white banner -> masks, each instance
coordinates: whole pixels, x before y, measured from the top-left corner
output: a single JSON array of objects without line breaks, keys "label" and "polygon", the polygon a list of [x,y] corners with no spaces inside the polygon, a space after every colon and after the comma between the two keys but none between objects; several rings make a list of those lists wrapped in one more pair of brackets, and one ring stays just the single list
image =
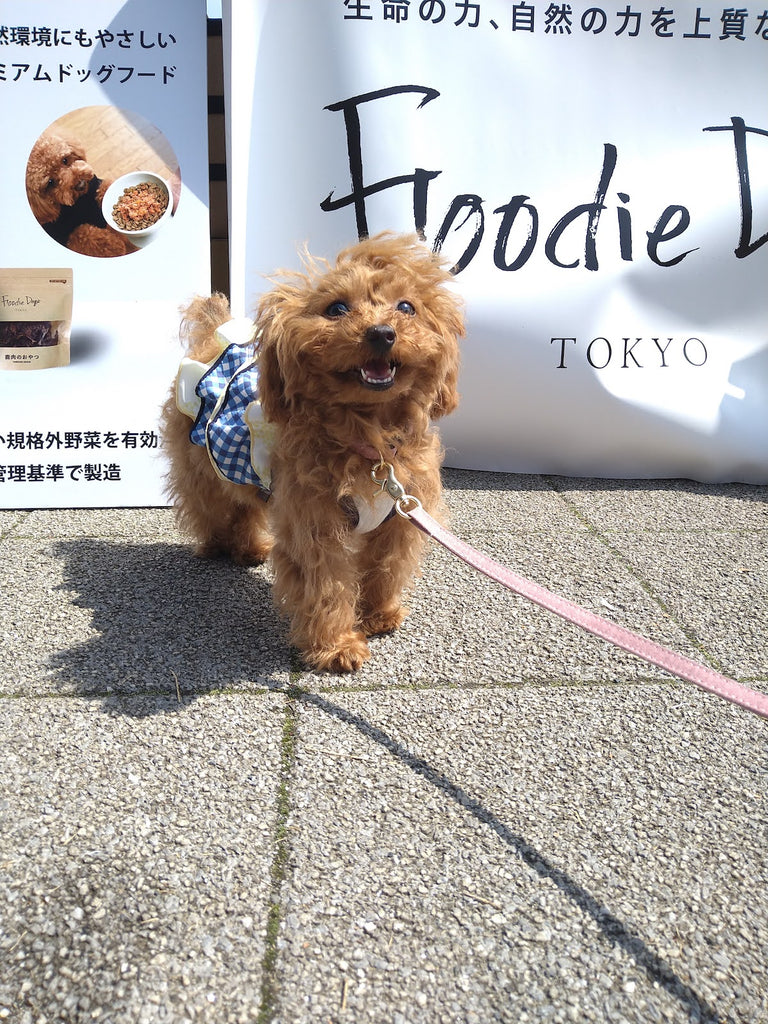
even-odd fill
[{"label": "white banner", "polygon": [[[210,240],[208,206],[206,24],[204,0],[67,0],[0,0],[0,133],[2,137],[0,262],[5,291],[0,298],[0,508],[141,506],[166,504],[158,429],[159,411],[180,361],[179,307],[195,293],[210,290]],[[14,270],[51,267],[54,281],[71,271],[73,301],[68,354],[47,351],[63,338],[62,326],[38,303],[30,314],[21,308],[32,300],[14,284]],[[105,220],[126,191],[144,212],[119,230]],[[153,211],[136,192],[148,182],[161,204]],[[120,186],[113,202],[104,187],[114,179]]]},{"label": "white banner", "polygon": [[299,246],[328,257],[362,233],[415,229],[458,264],[457,287],[466,298],[468,334],[464,342],[460,409],[441,425],[449,465],[468,468],[613,477],[689,477],[702,480],[768,481],[768,18],[764,3],[724,8],[713,3],[615,4],[433,0],[234,0],[224,14],[232,45],[229,88],[232,284],[236,312],[250,310],[265,284],[260,275],[296,265]]}]

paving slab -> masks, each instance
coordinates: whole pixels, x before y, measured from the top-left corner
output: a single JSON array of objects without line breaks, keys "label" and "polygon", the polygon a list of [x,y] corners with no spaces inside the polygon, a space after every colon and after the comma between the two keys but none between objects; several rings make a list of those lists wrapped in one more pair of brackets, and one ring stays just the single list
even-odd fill
[{"label": "paving slab", "polygon": [[708,531],[719,533],[734,529],[746,529],[763,532],[768,530],[768,487],[744,484],[704,484],[686,480],[585,480],[563,477],[546,477],[548,484],[566,501],[585,515],[590,523],[599,530],[621,531],[628,526],[634,531]]},{"label": "paving slab", "polygon": [[[492,495],[497,496],[505,478],[514,496],[512,515],[499,514],[459,523],[456,532],[506,565],[602,615],[743,680],[759,681],[768,678],[768,588],[768,488],[748,485],[707,485],[684,481],[588,481],[559,478],[529,478],[490,474],[494,479]],[[543,542],[529,534],[519,508],[546,483],[551,486],[589,533],[606,550],[596,557],[580,533],[563,525],[557,512],[546,523]],[[471,480],[477,508],[490,508],[482,489],[484,474],[453,473],[466,479],[457,493],[464,494]],[[637,604],[626,600],[626,569],[646,594]],[[610,592],[615,580],[625,581],[625,596]],[[645,611],[648,597],[662,615],[648,616]],[[668,617],[684,634],[682,640],[664,620]],[[521,552],[511,537],[521,538],[525,552]],[[456,490],[449,491],[449,501],[456,502]],[[506,535],[505,543],[492,535],[498,532]],[[506,532],[497,528],[506,521]]]},{"label": "paving slab", "polygon": [[291,798],[289,866],[284,888],[278,964],[279,1021],[426,1022],[610,1021],[628,1023],[705,1021],[750,1024],[768,1018],[765,969],[768,953],[768,850],[765,840],[765,727],[754,718],[678,686],[516,688],[503,691],[306,694],[298,703],[298,739]]},{"label": "paving slab", "polygon": [[478,529],[523,532],[547,531],[556,534],[566,531],[581,531],[587,528],[563,499],[547,477],[518,474],[486,473],[448,469],[444,471],[445,497],[450,513],[450,527],[457,532]]},{"label": "paving slab", "polygon": [[260,698],[204,697],[188,705],[147,697],[113,699],[107,704],[79,699],[0,699],[0,833],[3,837],[0,859],[0,1018],[18,1024],[99,1021],[109,1024],[154,1024],[158,1021],[253,1022],[259,1013],[276,820],[276,787],[280,774],[283,713],[270,694]]},{"label": "paving slab", "polygon": [[[0,515],[18,517],[12,528],[13,537],[30,539],[123,538],[133,540],[142,535],[150,535],[156,542],[165,538],[172,542],[182,543],[182,537],[176,527],[173,510],[169,508],[101,509],[81,510],[65,509],[55,510],[34,510],[18,513],[5,512]],[[4,522],[0,517],[0,531]]]},{"label": "paving slab", "polygon": [[[636,679],[667,678],[666,673],[600,640],[510,592],[433,544],[409,603],[412,612],[398,633],[371,640],[372,657],[352,679],[352,685],[368,686],[426,682],[491,684],[527,680],[611,681],[620,678]],[[466,530],[461,537],[512,570],[593,611],[698,660],[702,651],[651,594],[625,560],[586,531],[578,530],[553,537],[545,533]],[[317,672],[313,676],[321,687],[328,677]]]},{"label": "paving slab", "polygon": [[747,530],[730,530],[721,534],[693,533],[683,530],[645,534],[628,529],[617,535],[566,534],[557,539],[541,536],[479,532],[468,539],[496,560],[590,610],[694,658],[706,661],[742,679],[768,678],[768,587],[768,543],[762,543],[762,534]]},{"label": "paving slab", "polygon": [[146,540],[131,541],[108,537],[43,540],[7,538],[3,544],[4,557],[0,565],[0,590],[13,598],[0,606],[0,638],[6,660],[0,692],[18,694],[99,694],[157,691],[173,696],[178,686],[183,694],[235,687],[283,686],[289,677],[291,656],[272,604],[270,584],[266,568],[248,569],[223,561],[197,560],[185,546],[158,541],[148,535]]},{"label": "paving slab", "polygon": [[617,544],[628,563],[673,617],[708,655],[715,667],[741,680],[768,680],[768,535],[746,531],[734,530],[723,534],[660,533],[649,539],[630,533]]}]

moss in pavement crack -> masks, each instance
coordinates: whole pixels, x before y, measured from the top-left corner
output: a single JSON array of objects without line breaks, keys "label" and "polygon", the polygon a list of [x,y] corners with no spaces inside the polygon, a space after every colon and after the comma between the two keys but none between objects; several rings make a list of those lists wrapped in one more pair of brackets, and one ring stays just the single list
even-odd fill
[{"label": "moss in pavement crack", "polygon": [[295,701],[290,698],[286,704],[281,743],[280,773],[277,791],[274,842],[274,854],[270,871],[270,888],[265,947],[262,963],[261,1001],[257,1024],[268,1024],[274,1018],[277,1007],[277,986],[276,969],[278,950],[278,940],[281,917],[281,889],[287,873],[288,853],[288,821],[290,810],[290,789],[296,753],[297,713]]}]

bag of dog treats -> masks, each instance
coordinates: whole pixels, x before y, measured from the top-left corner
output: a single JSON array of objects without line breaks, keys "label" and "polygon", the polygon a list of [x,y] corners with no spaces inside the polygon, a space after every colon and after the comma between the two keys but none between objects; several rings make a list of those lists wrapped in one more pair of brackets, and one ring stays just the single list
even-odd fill
[{"label": "bag of dog treats", "polygon": [[72,270],[46,268],[0,269],[0,370],[29,370],[65,366],[70,363],[70,335],[72,311]]}]

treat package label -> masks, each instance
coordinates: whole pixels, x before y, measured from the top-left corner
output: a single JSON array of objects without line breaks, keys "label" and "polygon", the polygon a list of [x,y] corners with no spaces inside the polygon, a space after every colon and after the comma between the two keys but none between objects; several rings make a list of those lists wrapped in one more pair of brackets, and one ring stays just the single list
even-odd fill
[{"label": "treat package label", "polygon": [[42,268],[12,269],[0,268],[0,370],[28,370],[67,366],[70,361],[70,337],[72,310],[72,269]]}]

